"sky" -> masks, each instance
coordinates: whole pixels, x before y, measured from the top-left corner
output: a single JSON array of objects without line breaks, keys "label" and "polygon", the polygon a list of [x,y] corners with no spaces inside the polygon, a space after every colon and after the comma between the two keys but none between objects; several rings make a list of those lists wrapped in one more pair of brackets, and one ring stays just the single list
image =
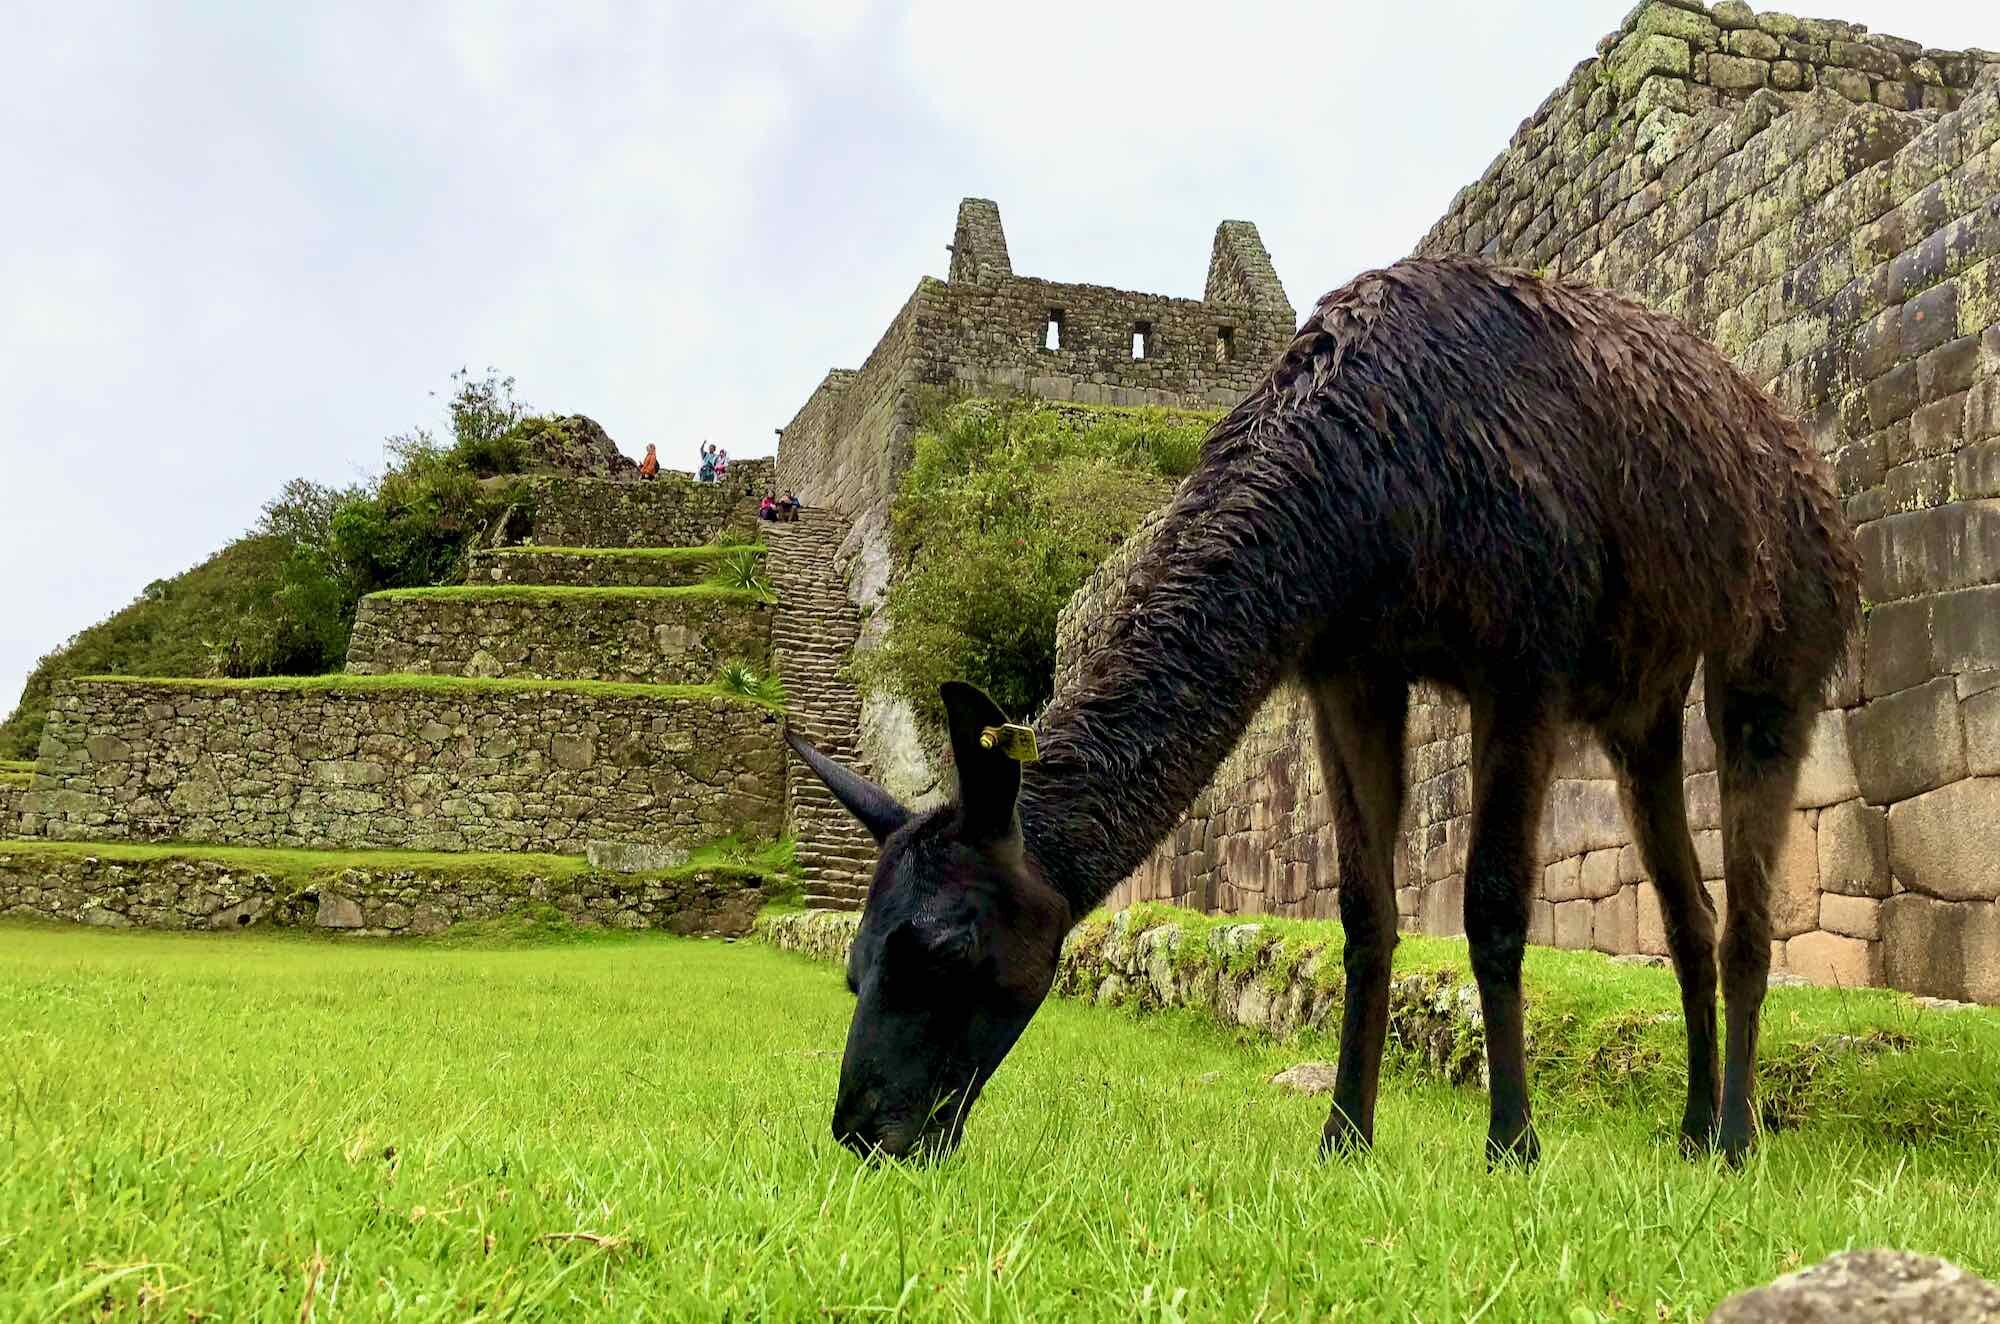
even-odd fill
[{"label": "sky", "polygon": [[[288,478],[347,484],[380,469],[383,438],[421,424],[439,428],[452,370],[497,366],[535,409],[592,415],[634,457],[650,442],[685,469],[703,438],[760,456],[830,367],[858,367],[922,275],[944,276],[958,199],[998,200],[1016,272],[1198,298],[1217,221],[1256,221],[1295,306],[1406,252],[1629,6],[1627,0],[1477,0],[1174,6],[1168,3],[867,4],[852,0],[746,0],[736,4],[254,1],[10,6],[8,73],[0,88],[0,448],[0,711],[9,708],[37,657],[243,533]],[[1807,9],[1941,46],[2000,46],[2000,14],[1988,0],[1821,0]]]}]

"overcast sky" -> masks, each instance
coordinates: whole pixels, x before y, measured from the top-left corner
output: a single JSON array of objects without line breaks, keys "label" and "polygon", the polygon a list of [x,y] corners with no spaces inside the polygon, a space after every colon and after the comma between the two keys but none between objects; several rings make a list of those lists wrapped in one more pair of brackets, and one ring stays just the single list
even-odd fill
[{"label": "overcast sky", "polygon": [[[1255,220],[1295,305],[1404,253],[1628,7],[1626,0],[1253,4],[863,4],[829,0],[717,4],[93,3],[9,6],[7,75],[0,88],[0,450],[7,496],[0,519],[0,712],[39,655],[240,534],[286,478],[349,482],[379,467],[383,436],[438,419],[437,391],[457,366],[499,366],[534,407],[595,416],[630,455],[658,442],[664,461],[684,468],[704,436],[743,456],[763,454],[829,366],[858,366],[922,274],[944,275],[957,200],[971,194],[999,201],[1017,272],[1198,298],[1217,220]],[[2000,45],[1993,0],[1825,0],[1810,9],[1945,46]]]}]

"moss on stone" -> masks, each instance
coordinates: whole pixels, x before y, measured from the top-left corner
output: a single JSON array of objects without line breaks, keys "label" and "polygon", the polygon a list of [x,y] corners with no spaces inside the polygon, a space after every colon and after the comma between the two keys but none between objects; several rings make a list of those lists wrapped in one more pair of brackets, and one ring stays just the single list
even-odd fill
[{"label": "moss on stone", "polygon": [[711,544],[696,546],[666,547],[569,547],[522,545],[484,549],[488,554],[511,555],[557,555],[571,557],[685,560],[715,559],[744,552],[762,556],[768,552],[768,546],[761,543],[740,543],[729,545]]},{"label": "moss on stone", "polygon": [[151,677],[104,675],[78,677],[78,683],[252,692],[425,690],[462,692],[469,695],[515,692],[563,692],[605,697],[650,698],[660,700],[711,698],[778,710],[778,705],[752,697],[729,692],[717,685],[662,685],[576,680],[491,679],[432,675],[392,674],[363,676],[337,674],[305,677],[273,677],[242,679]]},{"label": "moss on stone", "polygon": [[[497,601],[723,598],[753,602],[762,601],[762,595],[753,590],[706,583],[678,586],[626,586],[604,587],[561,585],[464,585],[428,588],[395,589],[369,595],[370,600]],[[739,552],[745,549],[730,548],[725,551]]]}]

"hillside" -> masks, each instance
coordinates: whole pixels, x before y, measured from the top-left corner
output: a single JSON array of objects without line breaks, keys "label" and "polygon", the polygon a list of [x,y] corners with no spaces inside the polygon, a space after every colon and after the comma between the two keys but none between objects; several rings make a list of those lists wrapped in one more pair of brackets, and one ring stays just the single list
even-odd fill
[{"label": "hillside", "polygon": [[279,537],[251,535],[236,540],[204,562],[176,576],[149,583],[136,600],[107,619],[86,629],[42,658],[29,677],[17,706],[0,729],[0,758],[32,758],[38,744],[53,685],[60,679],[89,674],[188,676],[223,675],[229,671],[232,644],[240,661],[245,655],[271,659],[270,671],[319,671],[329,664],[310,640],[284,628],[271,603],[281,587],[290,548]]}]

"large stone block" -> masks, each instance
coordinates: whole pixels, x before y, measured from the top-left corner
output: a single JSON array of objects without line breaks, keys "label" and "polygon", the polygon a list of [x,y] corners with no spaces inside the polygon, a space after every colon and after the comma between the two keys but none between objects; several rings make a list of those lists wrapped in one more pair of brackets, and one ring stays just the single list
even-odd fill
[{"label": "large stone block", "polygon": [[1773,935],[1778,938],[1789,938],[1813,929],[1817,925],[1820,900],[1817,839],[1813,815],[1808,813],[1790,814],[1785,835],[1779,846],[1771,876],[1770,905]]},{"label": "large stone block", "polygon": [[2000,584],[1940,594],[1933,602],[1932,654],[1938,675],[2000,668]]},{"label": "large stone block", "polygon": [[1874,986],[1881,982],[1882,964],[1879,944],[1844,935],[1816,931],[1792,937],[1785,943],[1785,967],[1788,972],[1820,985],[1852,988]]},{"label": "large stone block", "polygon": [[1638,950],[1637,886],[1629,886],[1620,889],[1610,897],[1598,900],[1594,904],[1592,931],[1592,944],[1597,950],[1612,954],[1632,953]]},{"label": "large stone block", "polygon": [[1888,845],[1893,877],[1907,889],[1945,900],[2000,899],[2000,777],[1974,777],[1949,784],[1893,806],[1888,813]]},{"label": "large stone block", "polygon": [[1850,749],[1848,713],[1838,709],[1827,709],[1816,715],[1800,773],[1794,802],[1801,807],[1821,807],[1854,798],[1859,793],[1854,756]]},{"label": "large stone block", "polygon": [[1887,984],[1910,992],[1965,1001],[2000,1003],[2000,905],[1992,902],[1951,902],[1906,892],[1885,900],[1882,913],[1884,976]]},{"label": "large stone block", "polygon": [[1968,773],[1977,776],[2000,776],[2000,688],[1991,688],[1961,699],[1961,713],[1965,731]]},{"label": "large stone block", "polygon": [[1554,945],[1561,948],[1582,950],[1592,947],[1595,903],[1589,900],[1577,900],[1559,903],[1554,906]]},{"label": "large stone block", "polygon": [[1863,693],[1871,699],[1905,690],[1923,683],[1934,675],[1931,618],[1933,598],[1925,597],[1878,605],[1869,611],[1864,628],[1865,652]]},{"label": "large stone block", "polygon": [[1849,726],[1860,793],[1873,804],[1890,804],[1956,780],[1966,775],[1963,741],[1954,682],[1942,677],[1919,687],[1870,702],[1850,716]]},{"label": "large stone block", "polygon": [[1887,842],[1887,816],[1885,810],[1856,799],[1822,810],[1817,826],[1819,885],[1828,892],[1851,896],[1877,898],[1887,896],[1891,890]]},{"label": "large stone block", "polygon": [[1862,525],[1855,534],[1863,560],[1863,596],[1878,604],[1923,594],[2000,583],[2000,500],[1981,499],[1957,502],[1932,509],[1896,514]]},{"label": "large stone block", "polygon": [[1880,937],[1880,901],[1874,898],[1850,896],[1825,891],[1820,898],[1820,928],[1832,933],[1865,940],[1874,940]]}]

